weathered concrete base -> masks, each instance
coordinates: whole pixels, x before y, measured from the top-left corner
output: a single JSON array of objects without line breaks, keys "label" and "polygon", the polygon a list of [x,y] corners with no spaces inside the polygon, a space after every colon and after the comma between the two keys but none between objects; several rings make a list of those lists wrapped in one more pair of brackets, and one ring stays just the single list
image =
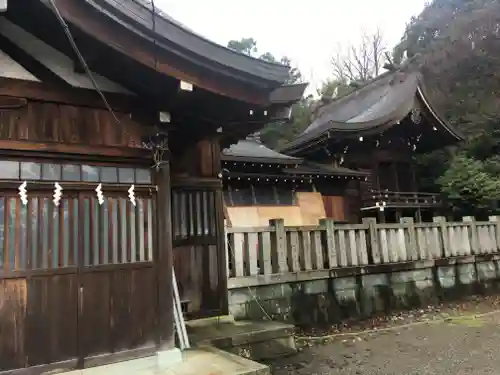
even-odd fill
[{"label": "weathered concrete base", "polygon": [[196,321],[187,323],[190,340],[193,346],[204,345],[211,345],[246,358],[256,360],[271,359],[296,353],[294,337],[294,326],[277,322],[272,322],[228,321],[226,320],[222,322],[215,321],[211,324],[200,324]]},{"label": "weathered concrete base", "polygon": [[432,305],[444,300],[453,300],[479,293],[493,293],[500,292],[500,260],[494,259],[473,263],[466,259],[448,260],[429,266],[422,265],[413,269],[400,270],[402,265],[394,264],[391,273],[390,264],[384,267],[390,271],[383,273],[365,273],[359,268],[350,276],[328,278],[268,285],[233,288],[229,290],[230,311],[236,319],[265,320],[268,314],[272,319],[300,326],[316,326],[326,324],[335,324],[347,319],[361,319],[377,314],[414,307]]},{"label": "weathered concrete base", "polygon": [[183,361],[181,349],[177,348],[173,348],[173,349],[158,351],[156,356],[157,360],[157,364],[158,368],[169,368]]}]

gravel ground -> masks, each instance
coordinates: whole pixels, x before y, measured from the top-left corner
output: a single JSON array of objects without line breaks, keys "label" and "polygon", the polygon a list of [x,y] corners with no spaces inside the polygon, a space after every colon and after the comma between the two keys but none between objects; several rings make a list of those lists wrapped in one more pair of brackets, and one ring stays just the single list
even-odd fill
[{"label": "gravel ground", "polygon": [[[499,304],[498,297],[489,297],[484,299],[472,299],[464,303],[445,305],[377,318],[358,324],[353,323],[331,328],[324,332],[306,332],[298,335],[297,339],[300,344],[300,351],[297,355],[275,361],[271,364],[275,375],[300,374],[354,374],[387,375],[426,374],[481,375],[485,374],[500,375],[500,312],[495,312]],[[342,333],[334,338],[310,341],[303,336],[314,334],[337,334]],[[421,322],[410,327],[397,327],[413,322]],[[480,318],[475,315],[487,312],[494,312]]]}]

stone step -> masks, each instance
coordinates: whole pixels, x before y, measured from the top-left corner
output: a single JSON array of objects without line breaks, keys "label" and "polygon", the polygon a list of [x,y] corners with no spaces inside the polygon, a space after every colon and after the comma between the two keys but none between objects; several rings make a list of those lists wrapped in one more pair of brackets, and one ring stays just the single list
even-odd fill
[{"label": "stone step", "polygon": [[165,367],[159,366],[156,356],[133,360],[102,366],[68,372],[63,375],[195,375],[272,375],[268,366],[267,366],[211,346],[201,346],[182,352],[182,361],[173,365]]},{"label": "stone step", "polygon": [[187,326],[188,334],[191,344],[195,346],[202,345],[212,345],[218,348],[229,351],[244,357],[256,360],[271,359],[296,353],[294,335],[295,327],[292,325],[281,323],[265,321],[235,321],[230,317],[220,317],[209,320],[195,321],[187,321]]}]

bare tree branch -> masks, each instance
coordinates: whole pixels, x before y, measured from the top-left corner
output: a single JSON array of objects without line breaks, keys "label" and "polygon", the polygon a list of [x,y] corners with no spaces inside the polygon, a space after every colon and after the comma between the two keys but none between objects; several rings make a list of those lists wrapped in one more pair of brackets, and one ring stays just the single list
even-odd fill
[{"label": "bare tree branch", "polygon": [[346,48],[339,48],[335,56],[331,61],[334,79],[340,81],[366,81],[378,76],[383,68],[386,61],[386,44],[379,28],[374,33],[370,34],[364,32],[357,43],[351,45]]}]

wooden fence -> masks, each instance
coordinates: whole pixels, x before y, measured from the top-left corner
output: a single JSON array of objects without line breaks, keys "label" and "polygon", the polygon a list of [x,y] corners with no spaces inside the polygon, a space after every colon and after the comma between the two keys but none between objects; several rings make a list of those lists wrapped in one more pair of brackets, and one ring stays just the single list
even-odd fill
[{"label": "wooden fence", "polygon": [[399,224],[381,224],[370,218],[364,219],[362,224],[348,225],[336,225],[333,220],[327,219],[322,220],[319,226],[285,227],[283,220],[271,220],[269,227],[227,228],[227,239],[229,266],[228,274],[230,278],[295,273],[303,271],[328,270],[340,268],[415,261],[421,261],[462,256],[499,253],[500,247],[500,217],[495,216],[484,222],[476,221],[471,217],[465,217],[462,222],[448,222],[442,217],[435,217],[432,223],[414,223],[413,218],[402,218]]}]

